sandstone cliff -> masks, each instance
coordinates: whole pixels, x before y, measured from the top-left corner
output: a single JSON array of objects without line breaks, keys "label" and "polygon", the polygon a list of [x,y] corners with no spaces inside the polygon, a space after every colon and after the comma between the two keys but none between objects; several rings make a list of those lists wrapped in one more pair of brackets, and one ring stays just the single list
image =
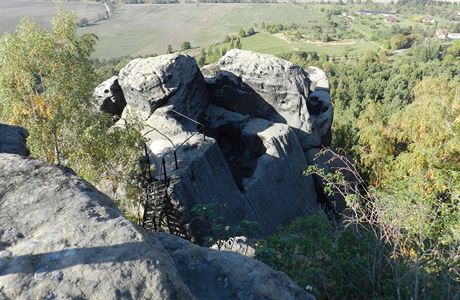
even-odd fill
[{"label": "sandstone cliff", "polygon": [[235,253],[223,252],[201,248],[177,237],[166,234],[151,234],[126,220],[115,206],[111,199],[77,176],[70,169],[63,169],[26,156],[25,140],[26,130],[0,124],[0,299],[313,299],[310,295],[293,283],[285,274],[274,271],[262,263]]},{"label": "sandstone cliff", "polygon": [[310,68],[311,76],[306,70],[274,56],[239,50],[230,51],[216,63],[199,70],[193,58],[184,55],[174,54],[134,60],[121,70],[118,78],[113,78],[101,86],[113,85],[118,80],[127,103],[117,126],[122,126],[128,120],[139,117],[145,126],[143,132],[148,142],[149,156],[155,180],[167,181],[167,194],[173,198],[175,207],[180,211],[183,224],[194,236],[192,208],[199,204],[205,205],[216,204],[222,208],[220,214],[227,220],[234,223],[244,220],[259,222],[259,235],[267,235],[273,232],[278,225],[287,223],[297,217],[306,216],[318,208],[315,184],[311,176],[304,176],[303,172],[308,166],[306,154],[309,149],[329,145],[332,119],[332,107],[326,75],[320,69]]}]

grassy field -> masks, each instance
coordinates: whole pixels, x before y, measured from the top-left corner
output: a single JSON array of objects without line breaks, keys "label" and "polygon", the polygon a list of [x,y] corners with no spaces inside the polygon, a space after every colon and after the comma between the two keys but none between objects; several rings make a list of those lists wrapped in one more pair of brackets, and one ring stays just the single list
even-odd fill
[{"label": "grassy field", "polygon": [[171,44],[176,50],[182,41],[190,41],[194,47],[205,46],[222,41],[225,35],[235,33],[241,28],[247,28],[257,23],[280,23],[289,24],[294,22],[301,24],[309,22],[321,22],[322,16],[319,10],[319,5],[308,5],[306,10],[303,6],[285,4],[173,4],[169,5],[124,5],[119,7],[112,18],[92,26],[80,29],[84,32],[92,32],[100,37],[94,57],[116,57],[126,55],[134,56],[165,53],[167,45]]},{"label": "grassy field", "polygon": [[[279,54],[295,50],[308,51],[315,51],[320,54],[341,55],[348,53],[363,53],[370,49],[376,50],[385,44],[379,39],[379,43],[370,41],[376,30],[390,32],[392,24],[383,24],[383,16],[361,17],[350,25],[353,30],[362,34],[366,39],[335,41],[328,43],[302,41],[291,41],[278,34],[270,34],[261,30],[261,23],[289,25],[293,23],[311,28],[315,25],[325,25],[321,28],[330,28],[326,17],[327,9],[337,7],[333,5],[306,3],[300,5],[284,3],[276,4],[228,3],[181,3],[179,4],[138,4],[117,6],[111,18],[79,29],[81,33],[95,33],[99,38],[94,58],[109,58],[125,56],[140,56],[165,53],[169,43],[177,50],[183,41],[189,41],[194,48],[187,53],[194,54],[200,53],[198,48],[222,42],[225,36],[235,34],[242,28],[254,27],[259,33],[242,39],[242,48],[272,54]],[[29,15],[45,25],[49,25],[52,16],[57,10],[56,2],[27,0],[0,0],[0,33],[13,30],[23,16]],[[65,9],[75,10],[78,18],[94,19],[98,14],[105,13],[104,4],[84,2],[65,2]],[[413,22],[405,15],[397,25],[404,27],[411,26],[431,26]],[[334,22],[343,24],[344,19],[341,15],[331,17]],[[320,40],[317,35],[313,40]]]},{"label": "grassy field", "polygon": [[252,36],[242,39],[242,49],[271,54],[280,54],[292,51],[305,51],[316,52],[319,54],[325,54],[333,56],[340,56],[346,54],[358,54],[363,53],[370,49],[376,50],[380,47],[371,41],[359,40],[341,44],[336,42],[324,43],[290,42],[275,35],[264,32],[260,32]]},{"label": "grassy field", "polygon": [[[28,0],[0,0],[0,36],[5,32],[12,32],[19,23],[23,17],[27,16],[31,17],[39,23],[44,25],[50,27],[52,17],[56,14],[58,7],[57,2]],[[79,19],[86,18],[89,20],[97,19],[98,14],[106,14],[106,9],[103,4],[99,3],[79,2],[65,2],[63,5],[64,9],[68,11],[74,11]]]}]

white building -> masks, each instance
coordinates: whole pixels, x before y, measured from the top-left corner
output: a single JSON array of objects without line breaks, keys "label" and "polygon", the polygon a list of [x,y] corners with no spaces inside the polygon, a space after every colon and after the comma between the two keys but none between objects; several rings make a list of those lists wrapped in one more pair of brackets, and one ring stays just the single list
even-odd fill
[{"label": "white building", "polygon": [[449,33],[447,36],[449,39],[456,40],[460,39],[460,33]]}]

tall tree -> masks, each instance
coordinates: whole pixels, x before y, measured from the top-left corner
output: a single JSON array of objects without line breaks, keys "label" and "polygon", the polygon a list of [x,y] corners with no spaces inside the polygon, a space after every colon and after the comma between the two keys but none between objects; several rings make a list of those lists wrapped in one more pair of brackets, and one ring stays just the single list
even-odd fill
[{"label": "tall tree", "polygon": [[90,56],[94,49],[96,37],[90,34],[76,35],[77,23],[74,14],[60,12],[58,16],[53,19],[53,28],[51,32],[29,19],[25,19],[13,34],[5,34],[0,44],[0,96],[2,100],[0,104],[0,119],[26,127],[30,131],[29,146],[33,155],[44,158],[48,161],[59,164],[65,155],[66,147],[65,143],[75,137],[78,124],[83,109],[90,106],[91,95],[94,85],[93,70],[90,60]]},{"label": "tall tree", "polygon": [[87,34],[78,36],[76,19],[73,14],[60,12],[53,22],[53,28],[50,32],[26,18],[13,34],[5,34],[0,44],[0,121],[16,124],[27,128],[30,134],[28,143],[32,156],[46,160],[51,163],[63,164],[72,168],[81,176],[95,184],[107,179],[114,185],[123,185],[126,189],[126,199],[116,199],[122,211],[133,213],[131,207],[136,207],[137,189],[133,179],[139,172],[138,158],[141,152],[140,145],[141,137],[135,124],[127,124],[125,128],[109,128],[114,124],[111,116],[96,110],[92,96],[95,83],[95,75],[90,58],[95,46],[96,36]]}]

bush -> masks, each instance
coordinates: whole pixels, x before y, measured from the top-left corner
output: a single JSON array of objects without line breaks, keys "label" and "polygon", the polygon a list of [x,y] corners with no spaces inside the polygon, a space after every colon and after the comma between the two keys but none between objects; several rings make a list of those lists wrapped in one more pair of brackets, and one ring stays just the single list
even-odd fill
[{"label": "bush", "polygon": [[351,227],[340,228],[332,223],[324,213],[319,212],[306,219],[297,219],[289,225],[280,227],[275,234],[266,240],[259,242],[256,251],[256,258],[277,270],[287,273],[296,283],[310,291],[314,295],[322,299],[368,299],[375,295],[373,289],[376,279],[376,274],[371,271],[378,272],[381,280],[388,284],[388,270],[383,266],[374,264],[379,257],[375,256],[376,251],[383,251],[380,241],[366,231],[359,232]]},{"label": "bush", "polygon": [[397,50],[402,49],[406,49],[412,46],[413,41],[414,43],[414,38],[411,36],[409,36],[401,34],[397,34],[391,38],[390,43],[392,49],[396,49]]},{"label": "bush", "polygon": [[74,14],[60,13],[53,21],[53,29],[50,33],[43,27],[27,19],[20,25],[14,34],[6,34],[0,45],[0,56],[2,60],[0,64],[0,121],[19,125],[29,130],[28,144],[32,156],[56,164],[70,167],[85,179],[96,185],[103,180],[108,180],[117,185],[126,186],[127,197],[119,202],[120,208],[126,212],[138,199],[132,192],[137,188],[130,183],[138,171],[138,157],[141,152],[140,146],[142,139],[135,124],[130,124],[125,130],[117,129],[108,130],[115,123],[113,118],[94,109],[95,105],[92,95],[96,81],[95,73],[90,58],[97,38],[92,34],[77,35],[77,25]]},{"label": "bush", "polygon": [[190,42],[186,41],[182,42],[182,43],[180,47],[180,50],[183,51],[191,49],[191,45]]}]

